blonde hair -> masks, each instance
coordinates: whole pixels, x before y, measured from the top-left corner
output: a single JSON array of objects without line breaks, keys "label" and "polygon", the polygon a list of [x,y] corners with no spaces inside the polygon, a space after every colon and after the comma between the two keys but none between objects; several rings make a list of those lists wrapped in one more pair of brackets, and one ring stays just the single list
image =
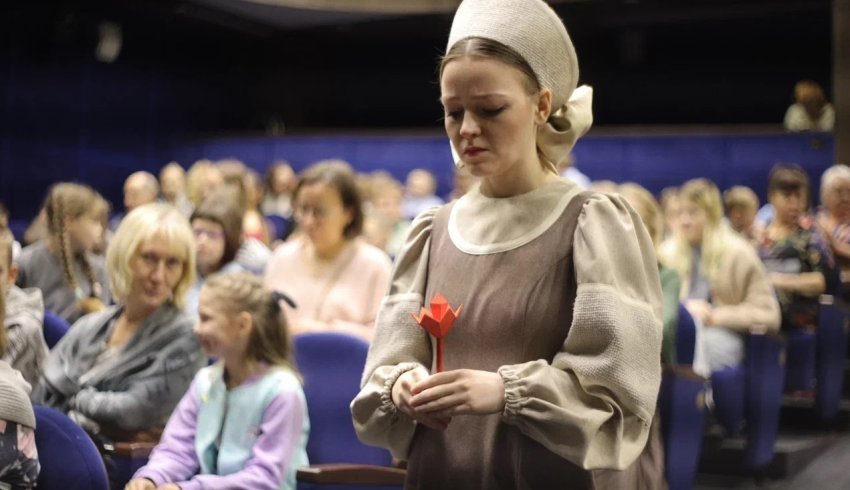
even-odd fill
[{"label": "blonde hair", "polygon": [[143,243],[158,237],[166,241],[183,259],[182,275],[174,289],[172,302],[179,307],[184,307],[186,293],[195,282],[195,242],[194,235],[185,216],[172,206],[164,203],[149,203],[132,210],[121,222],[110,243],[106,256],[106,263],[113,295],[118,301],[126,299],[133,277],[131,261]]},{"label": "blonde hair", "polygon": [[[701,246],[701,261],[702,269],[711,283],[715,280],[723,258],[728,240],[733,239],[734,234],[723,221],[723,209],[719,190],[710,180],[699,178],[687,182],[680,188],[679,197],[682,203],[688,202],[696,206],[705,212],[706,218]],[[692,246],[679,229],[673,239],[673,244],[671,252],[663,263],[677,272],[679,276],[685,278],[690,277],[693,257]]]},{"label": "blonde hair", "polygon": [[216,273],[209,276],[203,286],[215,299],[215,308],[231,317],[245,311],[252,317],[253,327],[247,348],[246,356],[252,360],[265,362],[273,365],[286,367],[297,373],[293,359],[292,344],[285,312],[280,304],[281,297],[267,289],[264,285],[261,278],[249,273]]},{"label": "blonde hair", "polygon": [[618,192],[626,198],[638,214],[643,222],[656,248],[659,246],[664,234],[664,217],[659,204],[650,192],[638,184],[629,182],[619,186]]},{"label": "blonde hair", "polygon": [[739,207],[742,208],[748,208],[752,210],[757,210],[759,207],[759,199],[753,190],[745,186],[734,186],[731,188],[726,190],[723,194],[723,199],[725,210],[727,214],[732,210]]},{"label": "blonde hair", "polygon": [[214,165],[211,161],[203,159],[196,162],[191,166],[186,175],[186,191],[187,197],[194,207],[198,207],[203,199],[208,186],[208,180],[211,173],[218,173],[222,179],[222,185],[224,182],[224,176],[219,168]]},{"label": "blonde hair", "polygon": [[[0,229],[0,254],[6,254],[3,261],[7,267],[11,267],[13,260],[14,237],[9,229]],[[6,280],[6,278],[0,277],[0,280]]]},{"label": "blonde hair", "polygon": [[109,209],[109,204],[101,195],[86,185],[74,183],[58,183],[50,188],[44,206],[48,233],[51,239],[55,240],[60,256],[60,260],[66,284],[81,301],[85,298],[72,265],[74,260],[80,261],[86,278],[91,286],[91,297],[100,297],[103,287],[98,280],[86,255],[88,251],[74,252],[71,248],[70,242],[66,228],[66,218],[77,220],[84,216],[94,214],[96,218],[105,225]]}]

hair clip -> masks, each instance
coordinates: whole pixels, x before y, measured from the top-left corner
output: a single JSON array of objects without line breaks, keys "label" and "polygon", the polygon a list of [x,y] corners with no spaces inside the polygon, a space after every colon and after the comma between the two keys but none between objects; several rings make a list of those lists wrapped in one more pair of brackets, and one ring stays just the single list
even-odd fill
[{"label": "hair clip", "polygon": [[287,303],[293,309],[297,308],[297,306],[293,299],[285,293],[275,290],[271,292],[272,299],[275,303],[279,303],[281,300]]}]

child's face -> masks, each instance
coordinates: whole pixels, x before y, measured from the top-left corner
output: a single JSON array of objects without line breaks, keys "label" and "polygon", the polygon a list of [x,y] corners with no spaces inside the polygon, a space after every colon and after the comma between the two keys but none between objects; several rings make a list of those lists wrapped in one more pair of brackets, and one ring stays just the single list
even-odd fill
[{"label": "child's face", "polygon": [[102,238],[104,230],[102,221],[92,213],[82,215],[77,218],[72,218],[67,221],[66,228],[72,247],[75,252],[83,252],[92,251]]},{"label": "child's face", "polygon": [[203,287],[199,297],[199,320],[192,329],[198,337],[202,350],[206,356],[227,360],[240,360],[246,351],[250,333],[250,325],[246,328],[244,324],[244,318],[239,315],[229,315],[218,307],[219,303],[207,287]]}]

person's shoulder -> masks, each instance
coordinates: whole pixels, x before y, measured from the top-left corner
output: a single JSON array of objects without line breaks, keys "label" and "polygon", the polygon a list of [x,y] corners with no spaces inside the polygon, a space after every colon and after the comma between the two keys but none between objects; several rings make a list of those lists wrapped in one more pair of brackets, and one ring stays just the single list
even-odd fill
[{"label": "person's shoulder", "polygon": [[263,375],[263,382],[265,389],[269,391],[272,398],[279,398],[277,397],[304,399],[304,394],[301,379],[289,367],[283,366],[271,366]]},{"label": "person's shoulder", "polygon": [[354,244],[356,248],[356,252],[359,259],[361,261],[382,266],[391,266],[391,261],[388,255],[382,250],[368,243],[363,240],[357,239]]},{"label": "person's shoulder", "polygon": [[35,261],[46,254],[50,253],[45,242],[43,241],[39,241],[22,248],[18,258],[18,265],[23,266],[28,264],[32,261]]},{"label": "person's shoulder", "polygon": [[304,237],[295,237],[280,245],[273,251],[272,260],[283,260],[296,258],[299,259],[303,256],[304,248],[306,241]]}]

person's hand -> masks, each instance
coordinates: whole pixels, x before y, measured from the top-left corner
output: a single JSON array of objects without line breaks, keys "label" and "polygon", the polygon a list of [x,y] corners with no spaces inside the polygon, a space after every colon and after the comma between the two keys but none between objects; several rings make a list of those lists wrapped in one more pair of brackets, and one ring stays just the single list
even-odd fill
[{"label": "person's hand", "polygon": [[138,479],[134,479],[130,481],[125,485],[124,490],[155,490],[156,488],[155,484],[151,480],[144,478],[140,478]]},{"label": "person's hand", "polygon": [[392,399],[397,409],[408,415],[415,420],[430,428],[437,430],[445,430],[450,422],[452,417],[436,417],[433,415],[418,411],[411,405],[411,401],[414,395],[412,391],[413,387],[430,376],[426,368],[420,367],[407,371],[398,377],[392,389]]},{"label": "person's hand", "polygon": [[709,326],[713,325],[712,318],[712,306],[707,301],[695,299],[691,299],[686,302],[685,307],[692,316],[700,320],[701,323],[705,326]]},{"label": "person's hand", "polygon": [[156,488],[156,490],[181,490],[180,486],[176,484],[172,483],[166,483]]},{"label": "person's hand", "polygon": [[483,415],[503,412],[505,404],[505,388],[503,379],[498,373],[476,370],[462,369],[435,374],[416,384],[412,390],[414,394],[411,404],[416,412],[438,417],[449,417],[457,415]]}]

